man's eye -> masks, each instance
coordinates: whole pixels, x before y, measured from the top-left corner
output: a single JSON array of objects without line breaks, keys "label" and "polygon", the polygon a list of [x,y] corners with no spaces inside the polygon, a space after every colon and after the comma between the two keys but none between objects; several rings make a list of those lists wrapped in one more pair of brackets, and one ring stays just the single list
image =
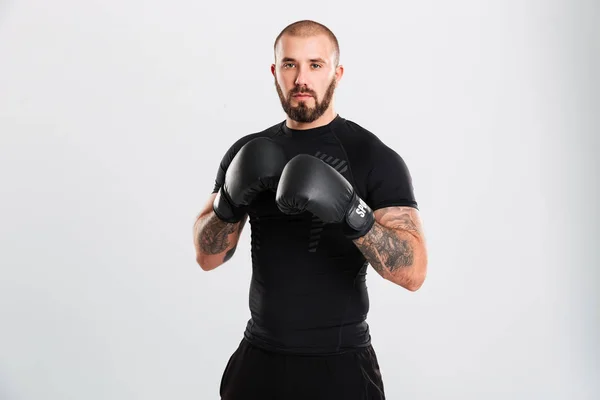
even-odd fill
[{"label": "man's eye", "polygon": [[318,64],[312,64],[315,69],[321,68],[322,67]]},{"label": "man's eye", "polygon": [[292,63],[286,63],[282,66],[284,66],[284,68],[291,68],[295,65]]}]

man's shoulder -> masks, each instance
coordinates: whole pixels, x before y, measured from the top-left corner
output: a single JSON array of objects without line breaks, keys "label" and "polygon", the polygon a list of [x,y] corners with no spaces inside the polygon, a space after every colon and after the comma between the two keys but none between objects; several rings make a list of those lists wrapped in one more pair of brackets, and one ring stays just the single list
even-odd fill
[{"label": "man's shoulder", "polygon": [[356,121],[340,117],[338,125],[338,129],[335,129],[336,134],[341,141],[347,146],[357,146],[364,150],[369,148],[378,149],[388,147],[379,136],[372,131]]},{"label": "man's shoulder", "polygon": [[244,146],[248,142],[256,138],[265,137],[272,137],[276,136],[280,133],[282,124],[283,122],[280,121],[264,129],[250,133],[248,133],[242,136],[237,138],[231,147],[234,149],[238,149]]}]

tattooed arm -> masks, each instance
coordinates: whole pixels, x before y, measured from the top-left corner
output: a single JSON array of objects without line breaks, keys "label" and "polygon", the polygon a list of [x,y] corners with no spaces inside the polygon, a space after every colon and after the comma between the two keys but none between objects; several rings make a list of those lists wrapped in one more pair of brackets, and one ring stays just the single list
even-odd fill
[{"label": "tattooed arm", "polygon": [[214,269],[226,262],[234,255],[240,235],[247,220],[247,215],[239,223],[228,223],[224,222],[217,217],[213,211],[212,205],[216,194],[212,194],[207,203],[196,219],[193,230],[194,234],[194,241],[197,262],[203,270],[209,271]]},{"label": "tattooed arm", "polygon": [[372,229],[364,236],[354,241],[355,245],[359,248],[371,265],[382,277],[411,291],[417,291],[424,282],[427,271],[427,250],[421,220],[417,209],[410,207],[389,207],[375,210],[375,223]]}]

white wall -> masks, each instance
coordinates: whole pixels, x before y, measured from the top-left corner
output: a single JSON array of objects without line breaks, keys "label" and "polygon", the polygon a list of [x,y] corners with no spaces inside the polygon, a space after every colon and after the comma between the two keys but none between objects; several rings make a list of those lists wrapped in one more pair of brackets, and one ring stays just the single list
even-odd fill
[{"label": "white wall", "polygon": [[404,157],[411,171],[427,235],[430,256],[429,275],[421,290],[412,294],[369,273],[371,331],[390,399],[596,399],[600,397],[600,349],[598,221],[599,80],[599,6],[592,1],[443,1],[399,2],[394,12],[390,2],[291,2],[113,1],[36,0],[0,3],[0,20],[0,399],[216,399],[225,362],[238,343],[249,315],[247,300],[250,275],[249,230],[245,232],[234,260],[209,274],[195,264],[191,233],[194,218],[208,196],[223,152],[240,136],[263,129],[284,118],[269,71],[274,37],[290,22],[307,17],[327,24],[339,37],[346,73],[336,97],[339,114],[373,131]]}]

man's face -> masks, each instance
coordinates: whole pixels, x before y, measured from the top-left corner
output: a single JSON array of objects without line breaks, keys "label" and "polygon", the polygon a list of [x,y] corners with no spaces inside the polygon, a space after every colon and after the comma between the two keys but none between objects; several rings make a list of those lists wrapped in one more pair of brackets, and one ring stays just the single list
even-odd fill
[{"label": "man's face", "polygon": [[334,48],[328,37],[324,35],[301,37],[283,35],[275,51],[276,61],[272,66],[276,87],[283,109],[290,118],[298,122],[307,123],[315,121],[329,108],[338,81],[341,76],[341,67],[336,68]]}]

